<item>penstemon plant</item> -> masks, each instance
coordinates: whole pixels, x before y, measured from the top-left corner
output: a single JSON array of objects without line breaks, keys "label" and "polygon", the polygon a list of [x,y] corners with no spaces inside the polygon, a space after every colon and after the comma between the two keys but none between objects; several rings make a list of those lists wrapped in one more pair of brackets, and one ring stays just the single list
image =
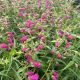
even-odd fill
[{"label": "penstemon plant", "polygon": [[5,28],[5,25],[3,26],[5,23],[1,22],[3,23],[0,22],[0,80],[80,80],[80,36],[79,37],[80,33],[79,23],[80,19],[79,15],[80,15],[71,5],[70,3],[65,0],[21,0],[14,0],[16,1],[10,0],[1,1],[5,4],[7,4],[4,13],[5,15],[2,16],[6,17],[6,15],[9,22],[9,24],[7,28]]}]

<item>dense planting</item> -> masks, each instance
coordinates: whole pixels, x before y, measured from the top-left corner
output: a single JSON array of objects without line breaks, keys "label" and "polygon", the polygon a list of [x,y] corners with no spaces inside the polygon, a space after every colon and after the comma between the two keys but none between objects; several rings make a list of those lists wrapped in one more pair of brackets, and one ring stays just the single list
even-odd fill
[{"label": "dense planting", "polygon": [[[17,1],[5,0],[1,3],[5,4],[4,8],[5,7],[3,12],[1,12],[0,17],[1,17],[0,26],[0,80],[80,80],[80,14],[77,10],[72,7],[71,2],[67,2],[66,0],[19,0]],[[5,21],[1,20],[3,19],[7,20]]]}]

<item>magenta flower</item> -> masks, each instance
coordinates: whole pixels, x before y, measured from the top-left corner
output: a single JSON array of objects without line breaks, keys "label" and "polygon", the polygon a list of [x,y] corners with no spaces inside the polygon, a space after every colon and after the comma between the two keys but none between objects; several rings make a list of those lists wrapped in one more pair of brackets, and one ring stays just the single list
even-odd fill
[{"label": "magenta flower", "polygon": [[43,35],[42,34],[38,35],[38,38],[42,41],[44,42],[46,39],[47,38]]},{"label": "magenta flower", "polygon": [[40,26],[37,28],[41,31],[44,31],[44,28]]},{"label": "magenta flower", "polygon": [[57,79],[59,75],[58,72],[54,72],[53,74]]},{"label": "magenta flower", "polygon": [[68,48],[71,46],[71,42],[68,42],[67,40],[66,45],[65,47]]},{"label": "magenta flower", "polygon": [[64,17],[65,20],[70,19],[73,17],[66,15]]},{"label": "magenta flower", "polygon": [[6,33],[8,36],[8,41],[11,46],[15,45],[14,44],[14,32],[6,32]]},{"label": "magenta flower", "polygon": [[57,54],[57,58],[61,59],[62,57],[62,56],[60,52]]},{"label": "magenta flower", "polygon": [[60,45],[60,42],[58,40],[55,44],[55,46],[57,49]]},{"label": "magenta flower", "polygon": [[59,80],[54,76],[53,75],[52,80]]},{"label": "magenta flower", "polygon": [[41,0],[38,0],[38,7],[40,8],[42,4],[41,5]]},{"label": "magenta flower", "polygon": [[28,49],[29,48],[23,47],[22,50],[22,52],[26,52]]},{"label": "magenta flower", "polygon": [[61,30],[59,30],[58,33],[62,38],[63,35],[63,31]]},{"label": "magenta flower", "polygon": [[0,48],[8,49],[8,45],[4,43],[1,43],[0,46]]},{"label": "magenta flower", "polygon": [[34,75],[34,72],[32,71],[28,71],[27,74],[29,76]]},{"label": "magenta flower", "polygon": [[27,40],[28,38],[27,34],[26,36],[24,36],[21,38],[20,39],[21,42],[23,42]]},{"label": "magenta flower", "polygon": [[76,38],[72,35],[68,35],[68,37],[67,35],[68,39],[72,40],[72,39]]},{"label": "magenta flower", "polygon": [[37,14],[35,14],[33,15],[35,19],[38,19],[39,15]]},{"label": "magenta flower", "polygon": [[20,8],[19,11],[22,12],[20,11],[25,11],[25,8]]},{"label": "magenta flower", "polygon": [[46,0],[46,8],[50,7],[49,6],[49,0]]},{"label": "magenta flower", "polygon": [[40,17],[37,21],[38,22],[36,23],[41,22],[42,19]]},{"label": "magenta flower", "polygon": [[58,80],[58,78],[59,74],[56,72],[54,72],[53,75],[52,80]]},{"label": "magenta flower", "polygon": [[27,32],[28,34],[29,32],[29,30],[25,28],[20,28],[20,32],[23,33]]},{"label": "magenta flower", "polygon": [[19,12],[18,15],[19,17],[23,17],[24,15],[24,13],[23,12]]},{"label": "magenta flower", "polygon": [[50,22],[53,22],[54,24],[55,18],[50,18]]},{"label": "magenta flower", "polygon": [[9,37],[8,40],[9,43],[12,47],[14,45],[14,41],[13,37]]},{"label": "magenta flower", "polygon": [[44,48],[44,45],[43,44],[39,44],[37,48],[36,47],[36,51],[39,51]]},{"label": "magenta flower", "polygon": [[13,43],[13,37],[9,37],[8,40],[9,43]]},{"label": "magenta flower", "polygon": [[28,28],[32,28],[34,24],[32,20],[27,20],[26,25]]},{"label": "magenta flower", "polygon": [[47,16],[46,18],[46,14],[43,14],[41,18],[42,20],[46,20]]},{"label": "magenta flower", "polygon": [[37,74],[33,74],[35,75],[28,76],[29,80],[38,80],[39,79],[39,75]]},{"label": "magenta flower", "polygon": [[41,67],[41,63],[37,61],[33,61],[32,63],[34,66],[35,67],[41,68],[39,67]]},{"label": "magenta flower", "polygon": [[68,36],[68,33],[66,32],[64,32],[64,36]]},{"label": "magenta flower", "polygon": [[14,35],[14,32],[6,32],[7,35],[11,37],[15,36]]},{"label": "magenta flower", "polygon": [[42,39],[41,40],[44,42],[46,39],[46,37],[44,36],[40,38]]},{"label": "magenta flower", "polygon": [[34,71],[29,71],[27,72],[28,78],[30,80],[38,80],[39,79],[39,75],[38,74],[33,72]]},{"label": "magenta flower", "polygon": [[28,62],[29,62],[33,61],[32,56],[28,54],[26,54],[25,57]]},{"label": "magenta flower", "polygon": [[29,34],[33,34],[37,31],[35,30],[31,30],[30,29]]},{"label": "magenta flower", "polygon": [[21,28],[20,30],[21,34],[23,32],[25,32],[25,28]]}]

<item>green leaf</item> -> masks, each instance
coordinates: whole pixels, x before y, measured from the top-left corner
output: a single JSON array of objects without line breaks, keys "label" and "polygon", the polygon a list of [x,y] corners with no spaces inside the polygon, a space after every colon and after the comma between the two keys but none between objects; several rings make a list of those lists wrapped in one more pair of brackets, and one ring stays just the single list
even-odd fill
[{"label": "green leaf", "polygon": [[65,70],[72,66],[74,63],[74,61],[70,61],[66,66],[64,69],[61,70]]},{"label": "green leaf", "polygon": [[10,55],[15,55],[16,54],[16,50],[13,48],[10,53]]},{"label": "green leaf", "polygon": [[3,64],[5,63],[1,60],[3,59],[0,59],[0,64],[4,65]]}]

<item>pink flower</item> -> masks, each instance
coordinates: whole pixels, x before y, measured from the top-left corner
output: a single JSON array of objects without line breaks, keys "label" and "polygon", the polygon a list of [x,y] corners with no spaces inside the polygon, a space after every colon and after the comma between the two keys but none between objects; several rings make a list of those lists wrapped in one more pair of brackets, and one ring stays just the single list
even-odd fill
[{"label": "pink flower", "polygon": [[37,48],[36,47],[36,51],[39,51],[44,48],[44,45],[43,44],[39,44]]},{"label": "pink flower", "polygon": [[27,20],[26,25],[28,28],[32,28],[34,24],[32,20]]},{"label": "pink flower", "polygon": [[57,56],[57,58],[61,59],[62,57],[61,53],[58,53]]},{"label": "pink flower", "polygon": [[58,72],[54,72],[53,74],[57,79],[59,75]]},{"label": "pink flower", "polygon": [[27,40],[28,38],[27,34],[26,36],[24,36],[21,38],[20,39],[21,42],[23,42]]},{"label": "pink flower", "polygon": [[28,71],[27,74],[29,76],[34,75],[34,72],[32,71]]},{"label": "pink flower", "polygon": [[29,32],[29,30],[25,28],[20,28],[20,32],[23,33],[27,32],[28,34]]},{"label": "pink flower", "polygon": [[42,41],[44,42],[46,39],[46,38],[43,34],[39,34],[41,35],[38,35],[38,38]]},{"label": "pink flower", "polygon": [[39,75],[38,74],[33,72],[34,71],[29,71],[27,72],[28,78],[30,80],[38,80],[39,79]]},{"label": "pink flower", "polygon": [[38,19],[39,15],[37,14],[35,14],[33,15],[35,19]]},{"label": "pink flower", "polygon": [[46,8],[50,7],[49,6],[49,0],[46,0]]},{"label": "pink flower", "polygon": [[36,67],[40,68],[41,67],[41,63],[37,61],[33,61],[32,64]]},{"label": "pink flower", "polygon": [[41,18],[42,20],[46,20],[47,16],[46,18],[46,14],[43,14]]},{"label": "pink flower", "polygon": [[39,75],[37,74],[33,74],[35,75],[28,76],[29,80],[38,80],[39,79]]},{"label": "pink flower", "polygon": [[59,30],[58,33],[62,38],[63,35],[63,31],[61,30]]},{"label": "pink flower", "polygon": [[14,44],[14,40],[13,37],[9,36],[11,37],[8,37],[8,41],[11,46],[15,45]]},{"label": "pink flower", "polygon": [[28,49],[29,48],[23,47],[22,50],[22,52],[26,52]]},{"label": "pink flower", "polygon": [[53,75],[52,80],[59,80],[54,76]]},{"label": "pink flower", "polygon": [[73,18],[70,16],[66,16],[68,15],[64,16],[64,18],[65,20]]},{"label": "pink flower", "polygon": [[60,45],[60,42],[58,40],[55,44],[55,46],[57,49]]},{"label": "pink flower", "polygon": [[41,22],[42,19],[40,17],[37,21],[38,22],[36,23]]},{"label": "pink flower", "polygon": [[25,8],[20,8],[19,11],[22,12],[20,11],[25,11]]},{"label": "pink flower", "polygon": [[0,46],[0,48],[3,48],[8,49],[8,45],[4,43],[1,43]]},{"label": "pink flower", "polygon": [[64,32],[64,36],[68,36],[68,33],[66,32]]},{"label": "pink flower", "polygon": [[51,18],[50,21],[51,22],[53,22],[54,24],[55,18]]},{"label": "pink flower", "polygon": [[41,5],[41,0],[38,0],[38,7],[40,8],[42,4]]},{"label": "pink flower", "polygon": [[41,31],[44,31],[44,28],[40,26],[37,28]]},{"label": "pink flower", "polygon": [[25,28],[21,28],[20,31],[21,32],[25,32]]},{"label": "pink flower", "polygon": [[6,32],[7,35],[11,37],[15,36],[14,35],[14,32]]},{"label": "pink flower", "polygon": [[76,38],[72,35],[68,35],[68,37],[67,35],[68,39],[72,40],[72,39]]},{"label": "pink flower", "polygon": [[67,40],[66,44],[66,48],[69,48],[71,46],[71,42],[68,42]]},{"label": "pink flower", "polygon": [[18,15],[19,17],[23,17],[24,15],[24,13],[23,12],[19,12]]},{"label": "pink flower", "polygon": [[13,43],[13,38],[9,37],[8,40],[9,43]]},{"label": "pink flower", "polygon": [[30,29],[29,34],[33,34],[37,31],[35,30],[31,30]]},{"label": "pink flower", "polygon": [[32,56],[28,54],[26,54],[25,57],[28,62],[29,62],[33,61]]},{"label": "pink flower", "polygon": [[59,74],[56,72],[54,72],[53,75],[52,80],[58,80],[58,78]]}]

